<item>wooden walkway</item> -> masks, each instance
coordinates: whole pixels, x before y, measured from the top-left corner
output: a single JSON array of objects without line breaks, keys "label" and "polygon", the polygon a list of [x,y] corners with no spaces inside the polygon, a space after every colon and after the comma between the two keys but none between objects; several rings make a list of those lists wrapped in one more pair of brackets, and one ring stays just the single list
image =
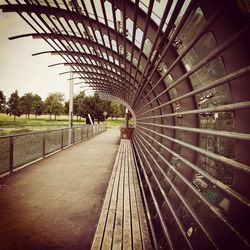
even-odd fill
[{"label": "wooden walkway", "polygon": [[111,176],[101,213],[91,250],[101,249],[152,249],[145,215],[141,197],[133,155],[130,140],[122,139]]}]

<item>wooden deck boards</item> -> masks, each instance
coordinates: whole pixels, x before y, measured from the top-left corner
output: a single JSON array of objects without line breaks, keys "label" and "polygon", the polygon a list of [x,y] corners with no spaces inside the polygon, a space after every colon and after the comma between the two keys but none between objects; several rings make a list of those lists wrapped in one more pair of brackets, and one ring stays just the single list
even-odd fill
[{"label": "wooden deck boards", "polygon": [[145,215],[137,177],[136,173],[131,144],[130,140],[122,139],[120,145],[110,180],[103,205],[98,225],[92,245],[92,250],[103,249],[152,249]]}]

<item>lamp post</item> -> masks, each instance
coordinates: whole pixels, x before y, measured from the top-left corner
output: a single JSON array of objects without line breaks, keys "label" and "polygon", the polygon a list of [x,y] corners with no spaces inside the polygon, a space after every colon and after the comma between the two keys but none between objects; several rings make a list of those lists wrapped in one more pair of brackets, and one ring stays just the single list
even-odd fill
[{"label": "lamp post", "polygon": [[103,112],[104,118],[104,120],[106,128],[107,128],[107,118],[108,112],[106,111]]},{"label": "lamp post", "polygon": [[69,91],[69,144],[73,143],[72,142],[72,135],[73,119],[73,72],[71,66],[70,68],[70,74]]}]

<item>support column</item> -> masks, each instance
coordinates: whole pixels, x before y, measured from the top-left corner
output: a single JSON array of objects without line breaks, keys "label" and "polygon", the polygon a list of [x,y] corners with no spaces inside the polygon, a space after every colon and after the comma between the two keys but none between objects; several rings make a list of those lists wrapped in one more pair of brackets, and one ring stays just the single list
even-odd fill
[{"label": "support column", "polygon": [[125,114],[125,127],[128,128],[129,126],[129,115],[128,110],[126,107]]},{"label": "support column", "polygon": [[68,144],[70,145],[72,142],[72,135],[73,119],[73,72],[71,67],[70,70],[70,74],[69,91],[69,139]]}]

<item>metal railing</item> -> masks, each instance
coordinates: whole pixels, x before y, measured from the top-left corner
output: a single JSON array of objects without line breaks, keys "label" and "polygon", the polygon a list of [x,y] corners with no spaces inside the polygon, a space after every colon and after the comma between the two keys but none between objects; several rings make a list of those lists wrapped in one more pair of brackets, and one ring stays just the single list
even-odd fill
[{"label": "metal railing", "polygon": [[36,160],[44,158],[49,155],[59,150],[61,150],[76,143],[100,133],[101,132],[106,131],[107,127],[106,124],[99,124],[97,125],[87,125],[76,127],[42,131],[12,135],[4,136],[0,136],[0,175],[11,173],[19,168]]}]

